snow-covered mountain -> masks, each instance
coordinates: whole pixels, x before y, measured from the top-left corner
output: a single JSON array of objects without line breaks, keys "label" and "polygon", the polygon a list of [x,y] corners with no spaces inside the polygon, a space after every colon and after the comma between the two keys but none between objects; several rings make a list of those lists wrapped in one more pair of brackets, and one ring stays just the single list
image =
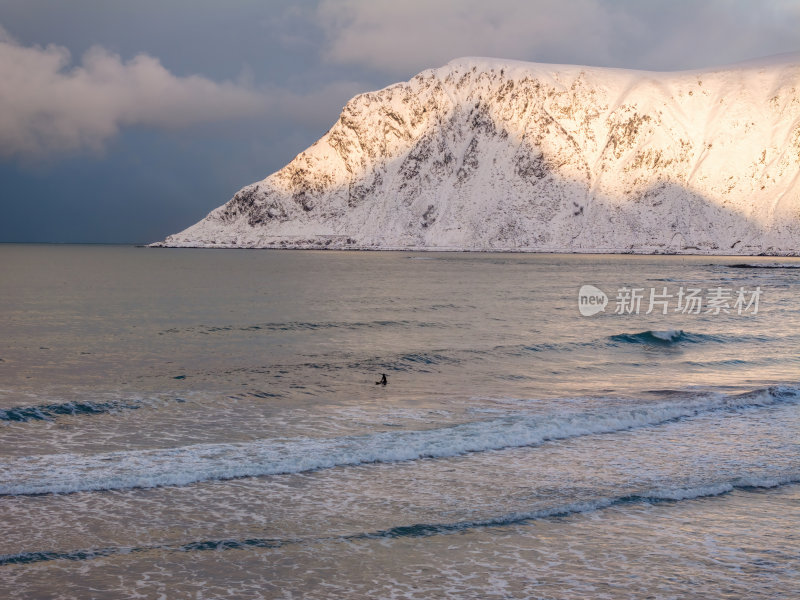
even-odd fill
[{"label": "snow-covered mountain", "polygon": [[322,138],[278,172],[243,189],[200,222],[158,244],[169,246],[484,250],[741,254],[800,254],[800,53],[723,68],[666,73],[464,58],[378,91],[355,96],[344,108],[338,121]]}]

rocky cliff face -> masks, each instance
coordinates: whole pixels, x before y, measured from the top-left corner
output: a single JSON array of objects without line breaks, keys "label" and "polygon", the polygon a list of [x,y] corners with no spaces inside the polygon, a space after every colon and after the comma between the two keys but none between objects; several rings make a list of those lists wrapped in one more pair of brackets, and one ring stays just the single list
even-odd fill
[{"label": "rocky cliff face", "polygon": [[328,133],[281,170],[243,189],[199,223],[164,240],[166,246],[439,249],[596,252],[662,252],[732,254],[800,254],[800,58],[799,54],[724,69],[662,73],[463,58],[389,87],[352,98]]}]

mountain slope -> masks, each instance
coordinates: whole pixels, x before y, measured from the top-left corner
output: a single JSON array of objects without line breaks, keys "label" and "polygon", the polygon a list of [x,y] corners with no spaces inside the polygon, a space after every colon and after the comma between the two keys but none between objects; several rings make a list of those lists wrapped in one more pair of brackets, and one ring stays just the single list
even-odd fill
[{"label": "mountain slope", "polygon": [[278,172],[243,189],[200,222],[160,243],[166,246],[384,248],[612,252],[670,252],[740,254],[794,254],[800,252],[800,54],[712,70],[662,73],[464,58],[378,91],[353,97],[327,134]]}]

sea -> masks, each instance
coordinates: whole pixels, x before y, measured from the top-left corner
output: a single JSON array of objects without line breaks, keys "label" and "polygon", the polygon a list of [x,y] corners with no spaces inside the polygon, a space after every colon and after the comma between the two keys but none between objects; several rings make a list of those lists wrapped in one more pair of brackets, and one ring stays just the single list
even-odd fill
[{"label": "sea", "polygon": [[234,599],[799,598],[800,580],[800,259],[743,257],[164,249],[117,246],[4,245],[0,245],[0,598]]}]

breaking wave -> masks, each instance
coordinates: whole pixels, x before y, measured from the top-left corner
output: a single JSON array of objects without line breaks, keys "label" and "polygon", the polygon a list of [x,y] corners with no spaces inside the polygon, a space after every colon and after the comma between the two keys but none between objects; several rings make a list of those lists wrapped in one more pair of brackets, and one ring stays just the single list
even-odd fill
[{"label": "breaking wave", "polygon": [[686,332],[682,330],[647,330],[636,333],[625,333],[613,335],[608,338],[611,342],[654,345],[670,345],[682,343],[699,343],[711,341],[719,342],[723,340],[717,336],[706,334],[701,334]]},{"label": "breaking wave", "polygon": [[453,457],[469,453],[538,445],[547,441],[610,433],[658,425],[715,411],[757,408],[799,401],[800,387],[774,387],[736,395],[716,393],[690,394],[667,401],[634,404],[590,411],[547,416],[515,415],[427,430],[384,431],[373,434],[332,438],[297,438],[224,444],[202,444],[171,448],[113,452],[90,455],[64,454],[30,456],[8,462],[0,462],[0,495],[23,495],[188,485],[196,482],[303,472],[336,467]]},{"label": "breaking wave", "polygon": [[31,406],[21,406],[4,409],[0,409],[0,421],[13,422],[48,421],[63,416],[92,415],[115,412],[122,410],[135,410],[141,407],[141,403],[112,401],[104,402],[71,402],[47,404]]},{"label": "breaking wave", "polygon": [[108,400],[52,402],[26,406],[18,406],[4,409],[0,409],[0,422],[13,423],[23,423],[41,421],[52,421],[60,417],[75,416],[91,416],[124,411],[158,407],[172,402],[179,403],[185,403],[185,399],[177,397],[171,398],[156,398],[135,398]]}]

